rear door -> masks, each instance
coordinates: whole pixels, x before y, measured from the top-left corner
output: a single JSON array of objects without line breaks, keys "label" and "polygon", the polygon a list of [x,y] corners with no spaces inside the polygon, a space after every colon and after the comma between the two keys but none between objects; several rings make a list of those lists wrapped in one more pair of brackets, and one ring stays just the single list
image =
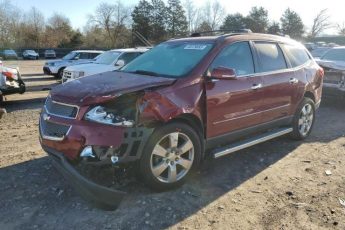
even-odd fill
[{"label": "rear door", "polygon": [[293,102],[293,98],[297,92],[298,79],[295,78],[295,73],[293,69],[289,68],[283,52],[279,45],[274,42],[259,41],[254,42],[258,63],[259,65],[258,72],[262,78],[263,83],[262,94],[262,122],[268,122],[287,117],[290,113]]},{"label": "rear door", "polygon": [[262,80],[260,76],[256,76],[255,71],[253,57],[251,47],[249,42],[245,41],[226,45],[217,56],[211,65],[208,72],[210,73],[213,68],[222,67],[232,68],[236,71],[237,79],[233,80],[208,79],[206,84],[207,114],[207,134],[208,138],[211,138],[256,125],[261,123],[261,104],[262,92],[260,88],[262,84]]},{"label": "rear door", "polygon": [[301,45],[280,44],[285,54],[291,68],[293,68],[295,74],[294,78],[298,81],[293,84],[290,80],[290,84],[292,84],[294,92],[291,98],[291,103],[292,105],[290,113],[292,115],[296,109],[304,95],[306,86],[309,80],[313,80],[316,75],[318,70],[317,65],[313,62],[311,57],[305,48]]}]

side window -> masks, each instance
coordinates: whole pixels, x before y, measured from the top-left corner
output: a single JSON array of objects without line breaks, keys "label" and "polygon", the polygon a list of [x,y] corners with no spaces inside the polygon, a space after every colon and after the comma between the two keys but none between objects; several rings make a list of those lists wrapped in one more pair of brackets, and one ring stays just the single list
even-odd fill
[{"label": "side window", "polygon": [[123,60],[125,64],[125,65],[132,61],[134,59],[140,54],[137,53],[125,53],[123,54],[117,59],[122,60]]},{"label": "side window", "polygon": [[293,68],[304,64],[310,60],[310,58],[308,54],[304,48],[302,47],[295,46],[286,44],[280,45],[282,46],[286,54],[286,55],[290,62]]},{"label": "side window", "polygon": [[89,59],[89,57],[88,53],[83,53],[85,52],[79,54],[79,59]]},{"label": "side window", "polygon": [[252,53],[248,42],[239,42],[230,45],[226,47],[220,52],[211,65],[210,70],[211,72],[213,68],[221,67],[225,67],[234,69],[236,72],[237,76],[253,74],[254,72],[254,66]]},{"label": "side window", "polygon": [[281,49],[280,48],[276,43],[262,42],[255,42],[255,46],[257,51],[260,65],[260,68],[259,72],[267,72],[285,69],[287,68],[287,65],[283,54]]},{"label": "side window", "polygon": [[93,59],[97,57],[97,56],[101,54],[99,53],[89,53],[89,59]]}]

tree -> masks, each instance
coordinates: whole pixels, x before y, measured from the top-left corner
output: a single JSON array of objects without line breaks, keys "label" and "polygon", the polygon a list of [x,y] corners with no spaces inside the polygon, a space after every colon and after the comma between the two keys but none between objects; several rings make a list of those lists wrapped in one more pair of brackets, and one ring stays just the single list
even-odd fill
[{"label": "tree", "polygon": [[244,29],[246,26],[245,22],[246,24],[245,18],[242,14],[238,13],[234,13],[236,14],[231,14],[227,15],[220,29],[225,30],[237,30]]},{"label": "tree", "polygon": [[153,42],[158,43],[165,40],[166,36],[166,32],[165,23],[166,25],[165,18],[166,12],[167,10],[165,5],[163,1],[161,0],[152,0],[152,6],[150,16],[150,24],[152,31],[151,36],[149,37]]},{"label": "tree", "polygon": [[182,36],[185,35],[188,29],[188,24],[183,7],[181,5],[180,0],[168,0],[167,15],[167,31],[170,37]]},{"label": "tree", "polygon": [[345,36],[345,22],[341,23],[343,24],[339,24],[337,25],[338,33],[339,35],[344,36]]},{"label": "tree", "polygon": [[27,45],[31,46],[35,46],[37,48],[41,47],[40,46],[40,42],[42,34],[42,31],[44,31],[45,21],[42,11],[41,13],[37,8],[33,7],[32,7],[26,16],[26,27],[27,25],[26,35],[29,40],[29,42]]},{"label": "tree", "polygon": [[65,16],[61,14],[55,13],[48,19],[48,22],[46,26],[45,36],[45,40],[46,46],[51,47],[64,47],[64,45],[69,43],[74,32],[69,19]]},{"label": "tree", "polygon": [[196,31],[199,32],[203,32],[212,31],[212,27],[211,26],[208,22],[205,21],[203,22],[198,26]]},{"label": "tree", "polygon": [[314,19],[313,21],[313,25],[309,35],[310,38],[314,38],[321,34],[323,31],[331,27],[332,25],[329,20],[330,18],[330,17],[327,13],[327,9],[324,9],[320,11]]},{"label": "tree", "polygon": [[186,12],[186,16],[188,24],[188,29],[191,34],[195,29],[195,23],[198,11],[197,10],[192,0],[185,0],[184,3],[184,7]]},{"label": "tree", "polygon": [[222,22],[224,18],[225,12],[224,7],[216,0],[211,1],[213,2],[208,1],[204,7],[204,22],[206,22],[211,26],[211,30],[216,30]]},{"label": "tree", "polygon": [[[132,14],[132,20],[133,22],[132,27],[133,31],[139,32],[142,35],[147,39],[149,39],[149,37],[152,33],[152,29],[150,21],[151,17],[151,12],[153,8],[151,4],[148,1],[144,0],[140,0],[140,1],[137,6],[135,6],[133,11]],[[139,44],[142,42],[136,38],[134,38],[134,44]]]},{"label": "tree", "polygon": [[304,33],[304,25],[300,16],[294,11],[293,11],[289,8],[287,9],[286,9],[281,18],[281,28],[283,33],[288,35],[293,38],[298,39],[302,38],[302,37]]},{"label": "tree", "polygon": [[15,48],[19,43],[21,36],[17,36],[21,34],[21,30],[19,29],[20,25],[21,15],[20,9],[19,9],[12,4],[9,0],[4,0],[6,1],[0,1],[0,47],[11,47]]},{"label": "tree", "polygon": [[274,34],[276,35],[281,33],[281,31],[280,24],[277,22],[272,22],[269,26],[267,30],[268,33],[270,34]]},{"label": "tree", "polygon": [[246,24],[247,28],[252,30],[254,32],[260,33],[264,33],[267,31],[268,23],[269,25],[268,15],[268,11],[262,7],[253,7],[246,18]]},{"label": "tree", "polygon": [[127,29],[126,25],[129,23],[130,13],[130,9],[122,4],[119,0],[117,0],[114,4],[102,3],[98,6],[94,15],[89,15],[89,22],[103,29],[106,33],[107,45],[109,48],[112,47],[123,46],[123,42],[129,40],[127,36],[128,36]]}]

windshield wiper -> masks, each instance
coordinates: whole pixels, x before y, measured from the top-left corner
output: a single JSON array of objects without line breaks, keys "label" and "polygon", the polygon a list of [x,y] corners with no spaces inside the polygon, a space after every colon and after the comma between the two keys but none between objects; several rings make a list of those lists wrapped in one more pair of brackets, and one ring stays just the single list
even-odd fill
[{"label": "windshield wiper", "polygon": [[158,76],[159,74],[155,72],[142,70],[137,70],[130,73],[134,73],[143,75],[154,76]]}]

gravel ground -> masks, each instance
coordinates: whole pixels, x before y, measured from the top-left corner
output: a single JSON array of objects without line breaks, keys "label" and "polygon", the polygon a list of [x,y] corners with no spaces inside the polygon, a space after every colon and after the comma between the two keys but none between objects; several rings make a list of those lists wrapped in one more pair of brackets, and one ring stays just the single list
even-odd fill
[{"label": "gravel ground", "polygon": [[56,82],[52,77],[39,75],[43,61],[26,61],[19,63],[29,90],[26,94],[9,96],[3,106],[9,111],[0,122],[0,229],[159,229],[163,228],[182,229],[345,229],[345,208],[338,199],[345,199],[345,103],[324,102],[317,114],[317,121],[310,138],[303,142],[293,141],[285,137],[270,141],[217,160],[208,159],[203,164],[199,171],[194,173],[187,183],[179,189],[162,193],[155,193],[146,188],[140,181],[133,181],[131,191],[116,211],[103,211],[89,206],[64,180],[52,166],[50,160],[40,147],[38,139],[38,116],[48,89],[55,86]]}]

